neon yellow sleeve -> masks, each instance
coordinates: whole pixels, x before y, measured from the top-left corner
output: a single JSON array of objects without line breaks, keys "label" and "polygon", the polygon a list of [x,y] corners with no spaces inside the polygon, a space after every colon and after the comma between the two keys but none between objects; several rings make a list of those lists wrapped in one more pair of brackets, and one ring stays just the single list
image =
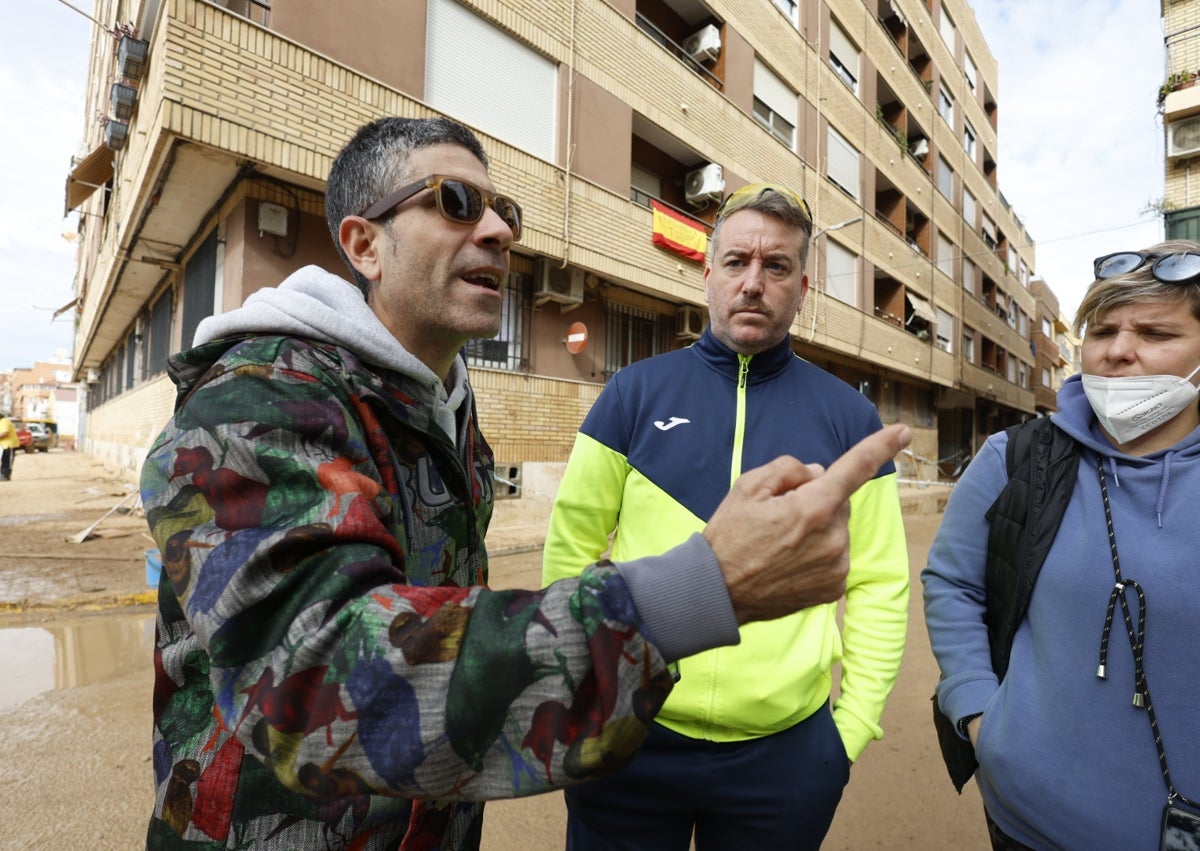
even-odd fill
[{"label": "neon yellow sleeve", "polygon": [[560,579],[576,576],[585,568],[595,563],[608,550],[610,534],[615,530],[621,507],[625,482],[631,468],[624,456],[585,434],[578,433],[553,506],[543,553],[543,586]]},{"label": "neon yellow sleeve", "polygon": [[842,637],[843,647],[840,693],[834,705],[834,718],[850,759],[856,761],[871,740],[881,738],[883,731],[879,724],[886,700],[896,680],[905,643],[908,615],[909,567],[896,473],[870,480],[850,498],[850,563]]}]

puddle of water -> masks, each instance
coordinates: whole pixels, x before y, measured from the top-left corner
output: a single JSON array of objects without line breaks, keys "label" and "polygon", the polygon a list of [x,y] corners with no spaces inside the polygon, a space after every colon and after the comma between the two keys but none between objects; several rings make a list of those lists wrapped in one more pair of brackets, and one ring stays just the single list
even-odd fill
[{"label": "puddle of water", "polygon": [[45,692],[93,683],[152,664],[155,618],[151,615],[112,615],[77,623],[0,629],[0,681],[6,685],[0,695],[0,711],[5,711]]}]

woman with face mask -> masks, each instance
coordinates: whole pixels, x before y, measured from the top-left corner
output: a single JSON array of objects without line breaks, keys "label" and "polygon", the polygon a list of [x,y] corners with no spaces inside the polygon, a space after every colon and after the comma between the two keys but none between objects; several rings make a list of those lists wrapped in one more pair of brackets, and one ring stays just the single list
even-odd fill
[{"label": "woman with face mask", "polygon": [[[1200,510],[1200,411],[1196,381],[1200,380],[1200,243],[1175,239],[1142,251],[1122,251],[1095,260],[1095,278],[1075,317],[1082,338],[1082,373],[1065,381],[1045,434],[1054,448],[1011,474],[1025,484],[1015,510],[1000,497],[1010,483],[1007,431],[990,437],[955,487],[922,575],[927,628],[941,672],[936,705],[975,750],[977,782],[995,849],[1200,849],[1200,740]],[[1019,609],[1006,661],[998,674],[988,626],[1019,594],[995,567],[1001,563],[1032,580],[1026,608]],[[989,538],[1000,515],[1016,533]],[[1064,476],[1047,458],[1072,458]],[[1047,514],[1062,518],[1055,531],[1045,534]],[[1040,569],[1022,571],[1036,550]]]}]

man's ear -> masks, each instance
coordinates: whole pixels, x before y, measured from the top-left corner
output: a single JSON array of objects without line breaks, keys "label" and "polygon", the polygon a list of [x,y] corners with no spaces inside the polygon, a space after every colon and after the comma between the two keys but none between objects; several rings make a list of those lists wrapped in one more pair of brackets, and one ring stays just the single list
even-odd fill
[{"label": "man's ear", "polygon": [[802,277],[801,289],[800,296],[797,308],[797,316],[801,312],[810,286],[808,277],[805,273]]},{"label": "man's ear", "polygon": [[339,229],[339,242],[348,259],[363,277],[372,282],[377,282],[381,276],[380,244],[383,236],[381,227],[375,223],[358,216],[347,216],[341,222]]}]

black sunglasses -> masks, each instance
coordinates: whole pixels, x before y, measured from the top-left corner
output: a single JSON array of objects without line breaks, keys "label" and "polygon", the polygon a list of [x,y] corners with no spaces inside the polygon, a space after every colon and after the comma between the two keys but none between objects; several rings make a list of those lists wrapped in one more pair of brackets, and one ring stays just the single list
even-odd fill
[{"label": "black sunglasses", "polygon": [[463,224],[474,224],[481,219],[486,208],[490,207],[512,229],[514,241],[520,241],[522,226],[522,212],[520,206],[513,200],[505,196],[494,194],[459,178],[434,174],[398,188],[368,207],[359,214],[362,218],[373,220],[382,216],[398,205],[427,188],[432,189],[439,213],[448,220]]},{"label": "black sunglasses", "polygon": [[1200,253],[1190,252],[1160,253],[1136,251],[1116,252],[1099,258],[1094,261],[1094,274],[1098,281],[1133,272],[1151,263],[1151,273],[1156,280],[1163,283],[1184,285],[1200,280]]}]

